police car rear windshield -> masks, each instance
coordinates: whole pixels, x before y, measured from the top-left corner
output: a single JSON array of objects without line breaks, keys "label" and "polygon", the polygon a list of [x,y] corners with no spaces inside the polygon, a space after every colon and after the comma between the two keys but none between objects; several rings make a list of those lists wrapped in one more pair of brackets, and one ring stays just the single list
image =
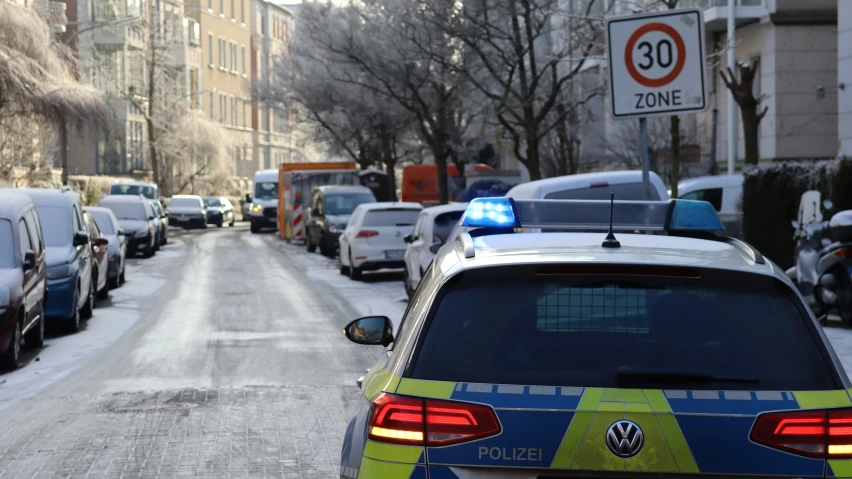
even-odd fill
[{"label": "police car rear windshield", "polygon": [[415,224],[420,211],[415,209],[400,209],[372,210],[367,212],[364,219],[363,226],[391,227],[396,226],[412,226]]},{"label": "police car rear windshield", "polygon": [[409,375],[418,379],[499,384],[524,384],[593,387],[769,390],[826,390],[841,387],[834,365],[809,316],[784,285],[771,278],[748,274],[711,271],[675,276],[655,271],[650,274],[598,274],[587,270],[580,274],[532,266],[511,266],[466,271],[447,283],[433,307],[421,348]]}]

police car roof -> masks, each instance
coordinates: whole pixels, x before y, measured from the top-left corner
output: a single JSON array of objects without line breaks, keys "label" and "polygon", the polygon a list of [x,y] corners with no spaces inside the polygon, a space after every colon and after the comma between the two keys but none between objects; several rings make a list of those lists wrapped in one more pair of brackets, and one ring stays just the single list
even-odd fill
[{"label": "police car roof", "polygon": [[453,203],[424,208],[424,212],[427,212],[429,215],[434,216],[450,212],[465,211],[468,205],[467,201],[462,203]]},{"label": "police car roof", "polygon": [[[515,186],[508,191],[505,196],[520,199],[540,198],[555,191],[586,188],[598,183],[604,183],[608,185],[642,182],[642,171],[629,170],[627,171],[616,171],[594,172],[556,177],[522,183]],[[662,181],[656,173],[650,171],[650,178],[651,186],[659,191],[665,191]]]},{"label": "police car roof", "polygon": [[374,202],[372,203],[363,203],[358,206],[362,209],[369,211],[376,210],[395,209],[399,209],[422,210],[422,204],[411,202]]},{"label": "police car roof", "polygon": [[455,243],[441,249],[435,260],[443,272],[448,275],[460,269],[489,266],[549,263],[596,263],[686,266],[740,271],[764,274],[786,280],[786,275],[770,262],[758,263],[746,251],[729,242],[672,236],[635,234],[616,234],[621,247],[612,249],[601,247],[606,233],[519,233],[472,237],[475,255],[466,259],[459,238]]}]

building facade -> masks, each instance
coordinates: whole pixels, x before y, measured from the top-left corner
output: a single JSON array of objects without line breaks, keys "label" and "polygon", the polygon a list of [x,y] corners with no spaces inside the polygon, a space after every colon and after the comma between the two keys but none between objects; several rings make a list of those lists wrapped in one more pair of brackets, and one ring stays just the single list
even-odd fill
[{"label": "building facade", "polygon": [[[295,16],[292,10],[282,5],[263,0],[251,0],[251,31],[252,35],[251,68],[252,77],[260,86],[274,84],[281,76],[286,75],[286,61],[295,30]],[[280,164],[300,161],[301,157],[295,148],[292,128],[294,121],[293,115],[280,106],[273,108],[255,96],[252,101],[252,117],[254,153],[254,163],[258,169],[277,168]]]},{"label": "building facade", "polygon": [[837,75],[838,125],[838,149],[841,156],[852,157],[852,2],[846,1],[838,1],[838,29],[837,42],[838,54]]},{"label": "building facade", "polygon": [[250,0],[188,0],[188,15],[199,23],[201,38],[201,53],[203,88],[199,95],[199,105],[208,116],[221,124],[227,132],[227,138],[222,138],[226,145],[226,156],[223,170],[233,176],[244,178],[250,177],[256,169],[254,159],[251,114],[250,77],[251,49],[250,18]]}]

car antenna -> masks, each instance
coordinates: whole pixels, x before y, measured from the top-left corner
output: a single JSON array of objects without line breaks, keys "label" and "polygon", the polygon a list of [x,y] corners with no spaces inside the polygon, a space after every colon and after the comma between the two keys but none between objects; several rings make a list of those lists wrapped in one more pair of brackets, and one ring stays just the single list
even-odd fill
[{"label": "car antenna", "polygon": [[614,193],[611,193],[610,221],[609,230],[607,235],[605,239],[602,244],[602,247],[607,248],[620,248],[620,243],[614,235],[613,230],[613,224],[614,202]]}]

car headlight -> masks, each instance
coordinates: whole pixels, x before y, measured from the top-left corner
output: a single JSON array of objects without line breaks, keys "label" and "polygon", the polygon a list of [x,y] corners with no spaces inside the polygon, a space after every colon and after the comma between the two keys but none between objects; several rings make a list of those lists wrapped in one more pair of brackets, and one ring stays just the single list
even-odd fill
[{"label": "car headlight", "polygon": [[48,279],[58,279],[65,278],[71,275],[71,263],[49,267],[48,267],[47,271],[47,275]]},{"label": "car headlight", "polygon": [[150,229],[153,227],[149,227],[149,230],[143,230],[137,231],[134,233],[134,237],[139,238],[145,237],[146,236],[150,234]]},{"label": "car headlight", "polygon": [[338,233],[339,231],[337,227],[333,225],[329,226],[329,232],[332,233]]},{"label": "car headlight", "polygon": [[253,212],[259,212],[262,210],[262,206],[260,205],[252,205],[251,210]]}]

